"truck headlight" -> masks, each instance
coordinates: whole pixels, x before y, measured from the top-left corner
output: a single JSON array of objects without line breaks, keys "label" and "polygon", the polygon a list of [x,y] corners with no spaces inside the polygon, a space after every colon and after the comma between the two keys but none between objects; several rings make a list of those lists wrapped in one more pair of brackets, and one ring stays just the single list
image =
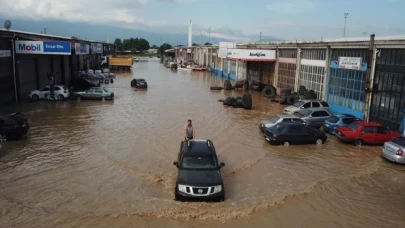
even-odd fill
[{"label": "truck headlight", "polygon": [[214,186],[214,193],[213,191],[214,195],[216,193],[218,193],[222,191],[222,186],[220,185],[216,186]]},{"label": "truck headlight", "polygon": [[184,185],[180,185],[179,183],[178,188],[178,189],[180,192],[187,193],[186,188],[186,186]]}]

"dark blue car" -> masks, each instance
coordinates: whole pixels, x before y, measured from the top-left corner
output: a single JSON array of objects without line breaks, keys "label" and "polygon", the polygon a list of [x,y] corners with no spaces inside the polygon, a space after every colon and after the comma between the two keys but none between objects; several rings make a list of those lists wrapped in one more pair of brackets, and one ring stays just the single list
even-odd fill
[{"label": "dark blue car", "polygon": [[324,121],[323,128],[324,131],[326,132],[334,135],[336,132],[336,127],[339,126],[347,126],[353,122],[359,120],[358,118],[352,115],[348,114],[335,114]]}]

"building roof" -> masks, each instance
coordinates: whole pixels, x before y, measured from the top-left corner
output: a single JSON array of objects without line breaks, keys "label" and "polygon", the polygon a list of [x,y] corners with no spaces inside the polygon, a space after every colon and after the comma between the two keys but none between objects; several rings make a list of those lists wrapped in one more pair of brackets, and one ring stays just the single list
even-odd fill
[{"label": "building roof", "polygon": [[87,40],[81,39],[75,39],[71,37],[67,37],[54,35],[41,33],[36,33],[24,31],[18,30],[8,30],[4,28],[0,28],[0,31],[4,32],[17,33],[25,35],[31,35],[40,36],[46,38],[46,37],[53,38],[68,40],[73,40],[89,42],[95,43],[110,44],[112,45],[114,43],[109,43],[102,41]]}]

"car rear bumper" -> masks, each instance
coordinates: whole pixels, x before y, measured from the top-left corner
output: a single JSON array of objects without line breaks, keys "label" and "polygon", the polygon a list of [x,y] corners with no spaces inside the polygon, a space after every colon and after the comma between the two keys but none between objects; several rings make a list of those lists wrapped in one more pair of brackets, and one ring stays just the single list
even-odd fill
[{"label": "car rear bumper", "polygon": [[381,155],[388,160],[390,160],[390,161],[402,164],[405,164],[405,157],[390,153],[384,148],[382,148]]},{"label": "car rear bumper", "polygon": [[338,134],[335,134],[335,136],[340,140],[338,141],[349,143],[354,142],[354,139],[350,138],[345,138]]},{"label": "car rear bumper", "polygon": [[264,133],[266,131],[266,127],[263,125],[261,124],[260,123],[259,128],[261,131],[262,132]]}]

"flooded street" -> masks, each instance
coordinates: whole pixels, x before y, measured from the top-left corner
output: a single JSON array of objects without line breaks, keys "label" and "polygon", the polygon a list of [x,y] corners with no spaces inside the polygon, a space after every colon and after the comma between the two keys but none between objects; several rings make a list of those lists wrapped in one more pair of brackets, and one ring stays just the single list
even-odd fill
[{"label": "flooded street", "polygon": [[[242,95],[242,91],[209,91],[210,85],[222,85],[221,79],[204,72],[170,71],[156,60],[135,63],[132,74],[120,74],[112,85],[108,85],[115,94],[115,101],[91,101],[39,102],[26,104],[17,108],[28,116],[31,128],[27,139],[5,142],[5,154],[0,157],[0,227],[216,227],[405,227],[405,166],[395,165],[380,158],[380,146],[369,146],[357,147],[340,143],[330,134],[325,145],[283,146],[270,146],[264,139],[258,128],[259,121],[280,113],[285,106],[273,103],[258,92],[253,92],[253,110],[236,109],[223,106],[218,100],[228,96]],[[222,170],[225,183],[226,199],[223,203],[174,202],[174,191],[177,169],[172,163],[176,158],[183,135],[183,128],[187,120],[192,118],[197,138],[211,139],[216,147],[220,161],[227,164]],[[137,90],[130,87],[132,77],[147,79],[149,89]]]}]

